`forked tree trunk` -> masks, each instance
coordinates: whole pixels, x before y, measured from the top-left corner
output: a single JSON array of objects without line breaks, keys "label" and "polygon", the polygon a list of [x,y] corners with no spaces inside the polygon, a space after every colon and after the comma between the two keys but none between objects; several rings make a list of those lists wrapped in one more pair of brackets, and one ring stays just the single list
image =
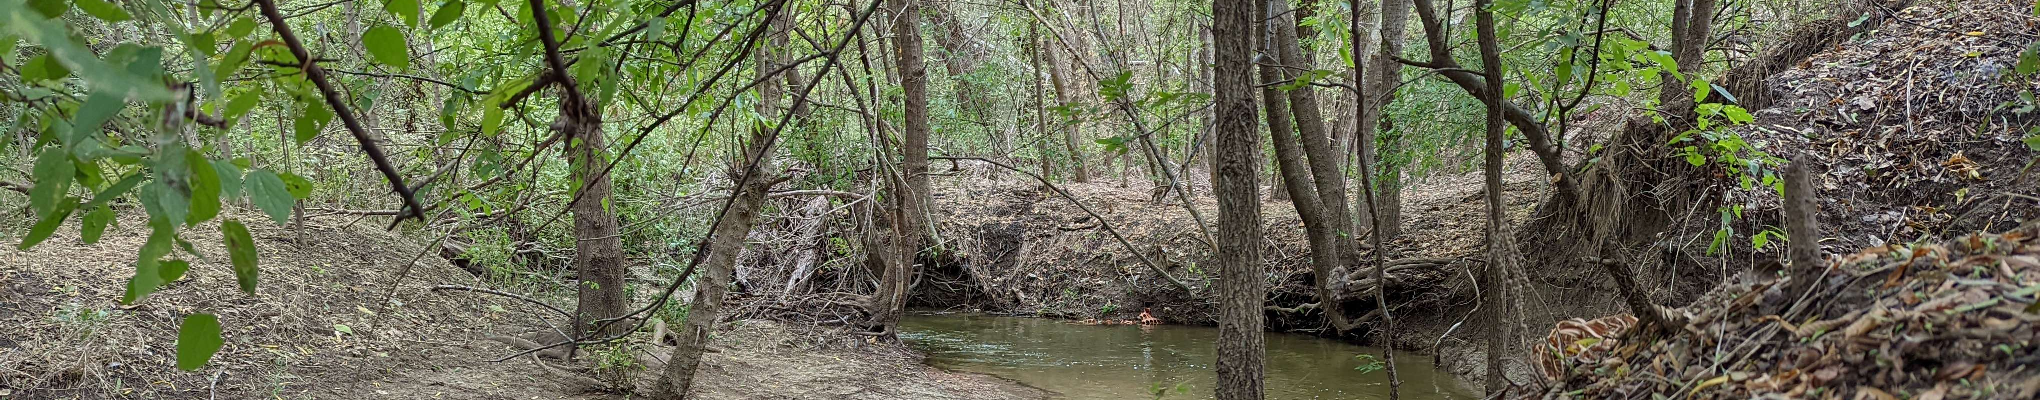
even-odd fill
[{"label": "forked tree trunk", "polygon": [[[1356,249],[1351,239],[1356,233],[1350,224],[1344,175],[1338,164],[1342,154],[1337,152],[1330,135],[1313,86],[1305,86],[1288,92],[1289,104],[1301,138],[1301,145],[1313,178],[1314,194],[1317,198],[1324,224],[1334,237],[1333,246],[1323,249],[1332,253],[1340,262],[1349,259]],[[1273,18],[1267,22],[1274,29],[1275,49],[1282,63],[1291,68],[1283,68],[1286,79],[1292,80],[1299,75],[1296,71],[1315,71],[1314,61],[1301,50],[1298,24],[1306,17],[1306,10],[1294,10],[1295,18]],[[1269,0],[1273,8],[1269,11],[1290,11],[1285,0]],[[1329,281],[1321,276],[1320,281]]]},{"label": "forked tree trunk", "polygon": [[[1317,303],[1337,332],[1353,327],[1341,312],[1330,288],[1334,268],[1342,264],[1343,256],[1337,235],[1339,228],[1328,215],[1314,177],[1319,170],[1305,166],[1306,158],[1313,162],[1321,158],[1307,157],[1305,146],[1301,145],[1292,118],[1297,97],[1283,92],[1274,86],[1290,79],[1282,66],[1264,64],[1259,67],[1262,88],[1262,104],[1271,135],[1281,187],[1275,193],[1286,193],[1304,226],[1309,244]],[[1290,23],[1288,18],[1267,18],[1270,12],[1283,10],[1281,0],[1256,1],[1256,20],[1263,23],[1256,25],[1256,37],[1271,37],[1265,32],[1277,32]],[[1270,48],[1295,45],[1293,41],[1284,40],[1278,32],[1274,41],[1264,44],[1264,51],[1269,54],[1286,53]],[[1334,172],[1333,177],[1343,176]]]},{"label": "forked tree trunk", "polygon": [[1219,208],[1218,261],[1220,268],[1220,307],[1216,399],[1221,400],[1257,400],[1263,398],[1264,355],[1262,262],[1259,249],[1261,242],[1260,204],[1258,200],[1258,174],[1260,145],[1254,123],[1256,115],[1252,92],[1251,63],[1252,51],[1250,34],[1253,20],[1249,1],[1215,0],[1213,4],[1215,50],[1215,150],[1218,166],[1215,191]]}]

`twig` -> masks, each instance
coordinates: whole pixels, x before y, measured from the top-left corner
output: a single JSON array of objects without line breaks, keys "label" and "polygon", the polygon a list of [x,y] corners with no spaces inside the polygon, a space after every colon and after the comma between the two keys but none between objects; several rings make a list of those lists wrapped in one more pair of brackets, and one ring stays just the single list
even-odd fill
[{"label": "twig", "polygon": [[444,284],[434,286],[428,290],[439,292],[449,290],[456,290],[483,293],[497,295],[515,299],[538,305],[559,314],[565,318],[571,319],[572,315],[564,310],[554,306],[526,296],[492,289],[459,285]]}]

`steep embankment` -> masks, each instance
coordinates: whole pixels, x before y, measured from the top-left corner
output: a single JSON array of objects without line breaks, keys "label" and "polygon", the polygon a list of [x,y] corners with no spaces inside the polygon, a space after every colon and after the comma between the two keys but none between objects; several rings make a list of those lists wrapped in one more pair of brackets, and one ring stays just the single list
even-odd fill
[{"label": "steep embankment", "polygon": [[2040,223],[2001,235],[1971,234],[1946,243],[1876,246],[1838,259],[1808,293],[1789,293],[1790,280],[1761,278],[1722,287],[1683,309],[1690,322],[1682,329],[1656,341],[1624,337],[1621,344],[1577,343],[1595,349],[1580,357],[1570,342],[1562,377],[1545,391],[1528,393],[1548,397],[1625,398],[1646,397],[1644,393],[1687,394],[1703,399],[1784,398],[1929,399],[2002,398],[2030,399],[2040,390],[2040,348],[2033,347],[2040,339],[2040,237]]},{"label": "steep embankment", "polygon": [[[1124,187],[1112,182],[1058,183],[1110,224],[1139,252],[1128,251],[1099,220],[1059,194],[1036,183],[964,175],[936,181],[938,230],[953,251],[920,284],[918,304],[933,307],[976,307],[994,311],[1077,319],[1127,319],[1146,309],[1172,323],[1211,324],[1218,311],[1209,299],[1214,269],[1210,249],[1192,216],[1172,195],[1157,203],[1153,186],[1139,181]],[[1403,325],[1398,337],[1405,349],[1432,349],[1454,324],[1464,321],[1473,291],[1462,267],[1479,261],[1484,225],[1479,171],[1446,171],[1413,183],[1405,189],[1405,234],[1391,245],[1389,259],[1400,260],[1391,271],[1390,297]],[[1289,201],[1263,201],[1264,248],[1271,307],[1292,307],[1314,301],[1308,243]],[[1511,159],[1507,182],[1510,218],[1525,218],[1539,187],[1533,159]],[[1321,312],[1270,311],[1270,329],[1331,334]],[[1206,187],[1199,187],[1193,200],[1207,226],[1214,222],[1217,208]],[[1375,309],[1363,295],[1347,303],[1347,309],[1355,318]],[[1140,260],[1142,255],[1191,289],[1186,291]],[[1346,276],[1348,287],[1372,287],[1372,283],[1363,274]],[[1374,335],[1379,332],[1353,332],[1357,335]]]},{"label": "steep embankment", "polygon": [[[239,293],[217,231],[195,228],[184,234],[198,253],[177,255],[194,261],[188,274],[132,306],[118,304],[146,229],[138,210],[128,210],[97,244],[81,243],[75,223],[32,250],[0,252],[0,399],[94,398],[438,398],[459,399],[554,398],[612,398],[620,394],[586,393],[590,377],[617,376],[585,372],[587,362],[558,363],[584,377],[566,378],[523,359],[491,362],[518,351],[487,338],[497,335],[551,330],[541,317],[561,322],[552,312],[504,297],[428,290],[436,284],[490,285],[436,257],[422,257],[392,292],[397,273],[422,247],[416,242],[351,218],[310,218],[301,233],[275,225],[255,213],[229,213],[249,223],[260,256],[261,280],[255,296]],[[700,398],[896,398],[1027,399],[1044,397],[1040,391],[986,376],[943,372],[920,364],[917,356],[896,345],[869,344],[842,332],[825,332],[768,322],[739,321],[722,328],[694,391]],[[175,340],[180,319],[198,312],[218,313],[227,343],[204,369],[192,373],[175,370]],[[639,339],[623,343],[619,360],[642,359],[637,366],[655,374],[667,347]]]},{"label": "steep embankment", "polygon": [[[1746,273],[1684,307],[1694,321],[1668,339],[1613,347],[1608,361],[1590,361],[1547,395],[1582,389],[1588,397],[1618,397],[1645,392],[1696,394],[1703,398],[1802,397],[1835,398],[2029,398],[2040,386],[2031,366],[2040,358],[2030,347],[2040,329],[2031,306],[2040,281],[2033,228],[1997,236],[1964,232],[1999,232],[2040,217],[2040,184],[2032,170],[2037,153],[2022,140],[2034,124],[2029,94],[2040,86],[2015,74],[2020,55],[2040,33],[2028,1],[1988,0],[1922,4],[1901,10],[1869,10],[1885,22],[1820,53],[1769,79],[1766,88],[1779,100],[1739,132],[1748,143],[1772,155],[1803,160],[1815,166],[1824,248],[1836,266],[1807,293],[1781,293],[1786,284],[1767,272]],[[1749,233],[1780,225],[1778,196],[1771,191],[1719,190],[1720,204],[1737,207],[1748,219],[1736,224],[1733,242],[1748,243]],[[1725,277],[1780,255],[1781,245],[1718,262]],[[1680,226],[1703,232],[1720,225],[1703,221]]]}]

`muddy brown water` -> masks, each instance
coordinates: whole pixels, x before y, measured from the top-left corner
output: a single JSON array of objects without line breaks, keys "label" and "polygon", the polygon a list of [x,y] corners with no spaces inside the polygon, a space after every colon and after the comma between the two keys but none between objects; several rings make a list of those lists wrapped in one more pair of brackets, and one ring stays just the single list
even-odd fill
[{"label": "muddy brown water", "polygon": [[[899,332],[909,345],[927,354],[927,363],[943,369],[989,374],[1054,392],[1067,399],[1127,399],[1154,398],[1152,391],[1159,386],[1167,391],[1164,399],[1211,399],[1218,331],[1213,327],[1187,326],[1078,325],[1068,321],[964,314],[934,315],[909,315],[902,320]],[[1355,369],[1368,362],[1356,357],[1363,354],[1378,356],[1381,350],[1298,334],[1267,334],[1266,393],[1270,400],[1315,399],[1386,399],[1387,391],[1386,372],[1366,372]],[[1433,369],[1428,356],[1397,353],[1403,400],[1478,399],[1468,386],[1448,373]]]}]

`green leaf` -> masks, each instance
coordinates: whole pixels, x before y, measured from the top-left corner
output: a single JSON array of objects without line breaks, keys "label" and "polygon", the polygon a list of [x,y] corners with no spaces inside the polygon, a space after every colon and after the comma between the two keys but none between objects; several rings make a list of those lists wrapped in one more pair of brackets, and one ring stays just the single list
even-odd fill
[{"label": "green leaf", "polygon": [[1712,86],[1706,81],[1702,79],[1695,79],[1689,82],[1689,84],[1693,91],[1693,97],[1696,104],[1704,103],[1706,99],[1712,91]]},{"label": "green leaf", "polygon": [[255,21],[249,17],[243,17],[235,20],[225,31],[226,34],[235,38],[243,38],[252,33],[257,26]]},{"label": "green leaf", "polygon": [[221,187],[216,167],[197,150],[187,150],[185,165],[190,169],[191,201],[185,224],[192,225],[209,220],[218,215],[221,205]]},{"label": "green leaf", "polygon": [[250,234],[244,225],[236,219],[225,219],[220,226],[229,251],[236,278],[241,290],[251,295],[255,293],[258,273],[257,264],[257,252]]},{"label": "green leaf", "polygon": [[429,25],[432,30],[436,30],[455,22],[463,16],[465,8],[465,2],[461,0],[454,0],[440,7],[430,18]]},{"label": "green leaf", "polygon": [[235,72],[239,71],[248,59],[252,49],[250,41],[243,40],[236,43],[226,54],[220,63],[214,67],[214,75],[217,77],[230,77]]},{"label": "green leaf", "polygon": [[[0,31],[14,34],[47,50],[46,54],[61,62],[64,68],[81,72],[85,84],[93,91],[103,90],[124,94],[131,98],[146,102],[170,100],[171,93],[161,80],[162,64],[161,60],[162,48],[124,45],[107,52],[106,59],[101,59],[100,53],[78,41],[65,21],[48,19],[17,0],[0,0]],[[41,72],[23,74],[34,78],[59,77],[63,75],[46,75],[52,70],[46,64]]]},{"label": "green leaf", "polygon": [[307,199],[311,195],[313,188],[313,184],[307,179],[291,173],[284,172],[278,174],[279,178],[283,181],[288,192],[296,199]]},{"label": "green leaf", "polygon": [[182,260],[173,260],[164,260],[159,266],[158,275],[163,282],[173,282],[182,278],[189,269],[189,262]]},{"label": "green leaf", "polygon": [[206,365],[210,359],[223,345],[221,334],[221,328],[215,315],[202,313],[187,316],[181,324],[176,345],[177,349],[177,368],[188,371],[194,371]]},{"label": "green leaf", "polygon": [[318,136],[333,117],[332,113],[323,102],[313,101],[306,99],[300,102],[303,108],[299,118],[294,124],[294,138],[298,144],[302,145]]},{"label": "green leaf", "polygon": [[235,120],[253,110],[259,104],[262,92],[258,89],[254,90],[246,90],[234,95],[228,103],[224,117],[231,123]]},{"label": "green leaf", "polygon": [[278,175],[268,169],[260,169],[249,172],[243,182],[248,195],[254,204],[272,217],[276,223],[281,224],[288,222],[296,199],[289,191],[286,185]]},{"label": "green leaf", "polygon": [[111,185],[107,188],[99,192],[86,204],[85,208],[93,208],[106,204],[112,200],[132,190],[142,182],[145,176],[141,174],[133,174],[127,176]]},{"label": "green leaf", "polygon": [[28,0],[27,5],[42,15],[51,18],[56,18],[60,17],[67,12],[69,7],[61,0]]},{"label": "green leaf", "polygon": [[[94,134],[98,133],[106,121],[119,113],[126,105],[121,95],[104,91],[95,91],[80,106],[73,120],[72,126],[75,131],[74,134],[90,132]],[[67,144],[75,141],[66,140]]]},{"label": "green leaf", "polygon": [[131,15],[117,5],[104,0],[74,0],[74,5],[81,10],[94,17],[107,22],[119,22],[132,19]]},{"label": "green leaf", "polygon": [[213,162],[213,166],[219,179],[221,188],[221,195],[227,198],[236,198],[241,195],[242,181],[242,170],[230,160],[218,160]]},{"label": "green leaf", "polygon": [[494,136],[500,131],[504,117],[503,112],[499,107],[491,106],[485,106],[484,109],[482,123],[482,130],[485,135]]},{"label": "green leaf", "polygon": [[2023,143],[2032,151],[2040,152],[2040,135],[2032,135],[2023,139]]},{"label": "green leaf", "polygon": [[1723,108],[1724,115],[1734,124],[1744,124],[1753,122],[1754,118],[1749,112],[1741,107],[1731,105]]},{"label": "green leaf", "polygon": [[36,223],[32,226],[30,231],[18,246],[18,250],[26,250],[48,239],[71,213],[78,203],[76,198],[67,198],[51,212],[45,215]]},{"label": "green leaf", "polygon": [[40,152],[32,170],[35,182],[29,193],[31,208],[39,216],[50,215],[67,194],[72,183],[75,170],[73,162],[66,151],[61,146],[47,146]]},{"label": "green leaf", "polygon": [[30,60],[21,67],[21,77],[24,82],[35,82],[59,80],[68,76],[71,72],[50,54],[46,53]]},{"label": "green leaf", "polygon": [[384,10],[389,12],[403,19],[408,26],[412,27],[416,27],[419,19],[420,6],[417,0],[384,0]]},{"label": "green leaf", "polygon": [[16,36],[4,34],[0,34],[0,64],[14,65],[17,60],[17,55],[16,50],[21,40]]},{"label": "green leaf", "polygon": [[1108,101],[1117,101],[1123,99],[1129,92],[1131,88],[1131,71],[1122,71],[1113,77],[1100,81],[1100,87],[1098,91],[1101,97]]},{"label": "green leaf", "polygon": [[92,244],[97,242],[116,215],[109,206],[100,205],[83,216],[81,224],[81,240],[87,244]]},{"label": "green leaf", "polygon": [[371,28],[361,36],[362,43],[375,61],[381,64],[387,65],[399,70],[408,69],[409,58],[408,49],[403,34],[393,26],[382,25]]},{"label": "green leaf", "polygon": [[[136,263],[136,274],[131,277],[122,299],[122,304],[131,304],[156,290],[163,283],[160,268],[160,258],[171,251],[171,242],[175,240],[174,225],[152,217],[150,224],[153,231],[140,250]],[[144,198],[150,193],[146,188]]]},{"label": "green leaf", "polygon": [[664,35],[667,21],[665,17],[654,17],[646,22],[645,37],[649,39],[655,40]]},{"label": "green leaf", "polygon": [[2025,76],[2030,76],[2036,72],[2040,72],[2040,42],[2034,45],[2029,47],[2021,53],[2015,68],[2017,74]]}]

